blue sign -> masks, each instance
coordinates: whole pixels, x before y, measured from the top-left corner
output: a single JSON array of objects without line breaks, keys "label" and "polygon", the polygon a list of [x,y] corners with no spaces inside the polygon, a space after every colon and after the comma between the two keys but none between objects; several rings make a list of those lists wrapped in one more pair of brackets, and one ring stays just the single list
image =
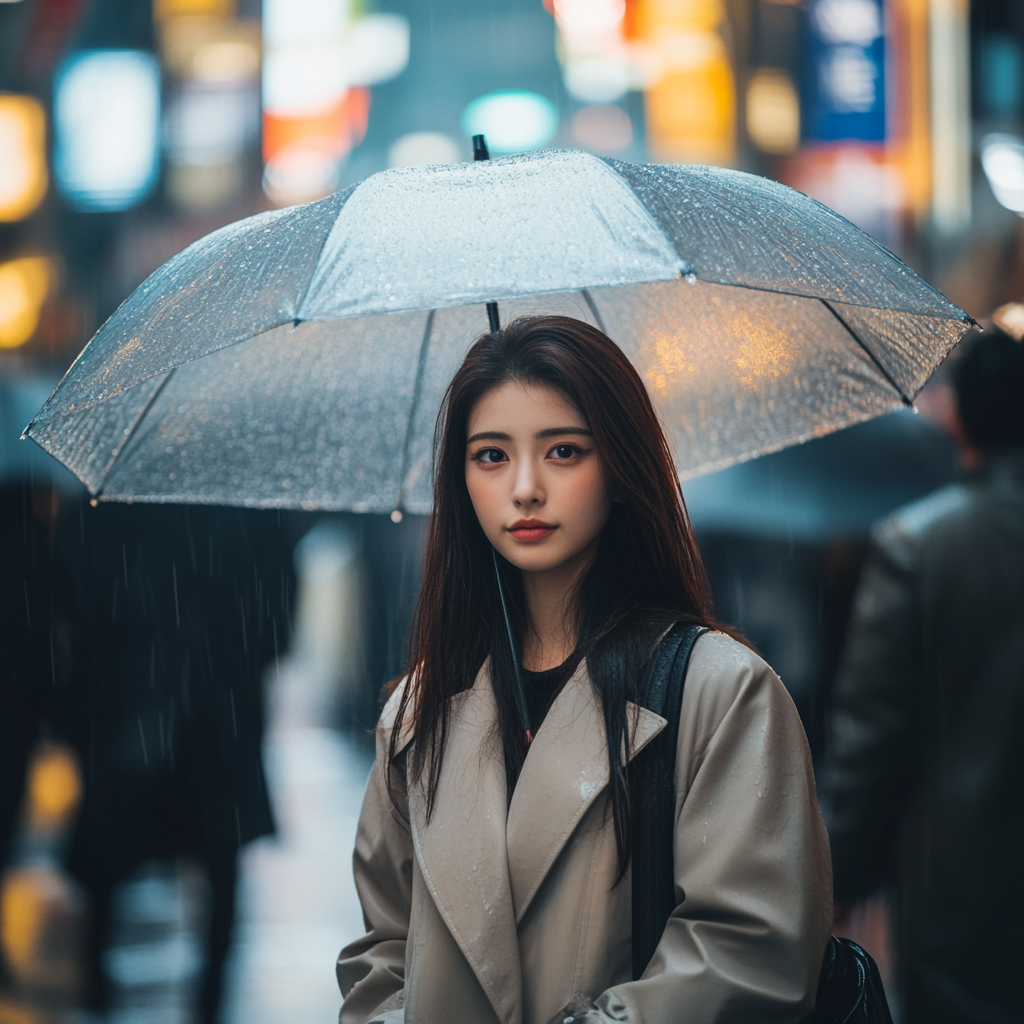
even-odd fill
[{"label": "blue sign", "polygon": [[122,211],[145,199],[158,181],[161,113],[159,65],[152,54],[137,50],[112,49],[79,51],[66,58],[56,76],[54,90],[55,174],[60,190],[78,209],[100,211]]},{"label": "blue sign", "polygon": [[885,25],[882,0],[811,0],[806,10],[804,105],[804,139],[820,142],[849,140],[879,142],[886,138]]}]

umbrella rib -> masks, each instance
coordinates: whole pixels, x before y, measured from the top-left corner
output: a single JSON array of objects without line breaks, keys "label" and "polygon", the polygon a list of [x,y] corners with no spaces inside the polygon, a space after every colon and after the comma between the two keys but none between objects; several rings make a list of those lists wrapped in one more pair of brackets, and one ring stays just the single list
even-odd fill
[{"label": "umbrella rib", "polygon": [[594,300],[591,295],[589,289],[583,287],[581,294],[587,304],[597,323],[598,328],[607,335],[607,331],[601,315]]},{"label": "umbrella rib", "polygon": [[913,401],[907,395],[902,388],[873,352],[843,318],[839,314],[828,300],[819,299],[823,304],[842,325],[858,345],[868,356],[879,371],[899,395],[903,403],[907,406],[913,406]]},{"label": "umbrella rib", "polygon": [[405,496],[405,483],[411,459],[411,450],[416,416],[421,397],[427,357],[436,310],[431,309],[428,314],[419,353],[413,393],[403,448],[400,483],[396,507],[401,512]]},{"label": "umbrella rib", "polygon": [[94,497],[99,497],[116,461],[134,435],[141,421],[176,371],[177,367],[173,367],[147,399],[120,443],[116,447],[104,468],[98,484],[94,492]]}]

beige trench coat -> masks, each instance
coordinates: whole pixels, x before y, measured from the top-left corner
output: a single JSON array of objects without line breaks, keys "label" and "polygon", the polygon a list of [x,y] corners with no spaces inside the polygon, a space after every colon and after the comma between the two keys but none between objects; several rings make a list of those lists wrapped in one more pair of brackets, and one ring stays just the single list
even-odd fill
[{"label": "beige trench coat", "polygon": [[[798,1021],[810,1010],[830,929],[831,873],[827,836],[821,821],[804,732],[790,697],[772,670],[749,650],[721,633],[708,633],[694,647],[684,694],[678,746],[675,856],[678,905],[643,979],[631,981],[631,888],[629,875],[616,886],[616,851],[607,794],[608,773],[602,714],[583,665],[555,700],[532,745],[509,806],[492,690],[485,666],[471,689],[456,696],[435,810],[427,825],[423,789],[396,778],[397,812],[386,793],[384,768],[397,697],[388,702],[378,728],[377,753],[359,825],[353,864],[368,933],[342,951],[336,968],[344,1000],[340,1024],[499,1024],[544,1024],[579,992],[597,1001],[606,1021],[764,1024]],[[665,727],[665,719],[632,704],[637,752]]]}]

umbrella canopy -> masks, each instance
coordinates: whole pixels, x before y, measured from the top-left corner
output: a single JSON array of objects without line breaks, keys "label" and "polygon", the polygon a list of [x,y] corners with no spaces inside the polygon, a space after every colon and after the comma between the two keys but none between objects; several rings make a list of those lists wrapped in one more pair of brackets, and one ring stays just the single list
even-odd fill
[{"label": "umbrella canopy", "polygon": [[525,313],[561,313],[587,320],[608,333],[626,352],[645,380],[674,444],[680,474],[689,477],[814,437],[907,404],[972,321],[867,234],[816,202],[773,181],[712,167],[636,165],[575,152],[552,151],[477,163],[388,170],[323,200],[248,218],[205,237],[162,266],[127,299],[88,345],[25,433],[70,468],[102,499],[375,511],[429,510],[432,431],[444,389],[474,338],[488,326],[485,303],[496,300],[502,321]]}]

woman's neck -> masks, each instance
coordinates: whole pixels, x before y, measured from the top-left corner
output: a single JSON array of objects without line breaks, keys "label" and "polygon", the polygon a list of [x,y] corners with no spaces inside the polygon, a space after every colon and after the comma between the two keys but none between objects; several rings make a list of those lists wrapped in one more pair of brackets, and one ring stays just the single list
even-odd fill
[{"label": "woman's neck", "polygon": [[522,666],[529,671],[544,671],[558,666],[568,659],[576,647],[575,618],[570,612],[577,582],[594,557],[597,547],[596,543],[563,565],[541,572],[521,572],[528,621],[522,647]]}]

